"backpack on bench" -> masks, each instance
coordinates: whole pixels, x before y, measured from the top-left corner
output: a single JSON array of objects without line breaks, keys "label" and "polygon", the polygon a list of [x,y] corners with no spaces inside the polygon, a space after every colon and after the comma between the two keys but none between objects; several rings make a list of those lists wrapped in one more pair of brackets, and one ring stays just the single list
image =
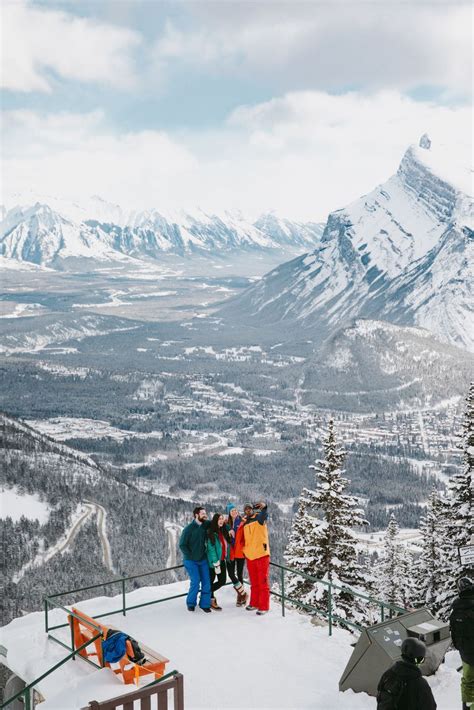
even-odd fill
[{"label": "backpack on bench", "polygon": [[[108,663],[117,663],[127,654],[130,661],[139,665],[144,664],[147,660],[137,641],[123,632],[113,629],[107,629],[106,637],[102,642],[103,660]],[[127,652],[127,641],[129,641],[132,649],[132,654]]]}]

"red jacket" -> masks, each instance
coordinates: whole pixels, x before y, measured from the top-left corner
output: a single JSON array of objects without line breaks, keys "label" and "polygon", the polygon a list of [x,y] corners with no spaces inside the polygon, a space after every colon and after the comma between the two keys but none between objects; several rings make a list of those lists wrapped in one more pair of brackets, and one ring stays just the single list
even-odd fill
[{"label": "red jacket", "polygon": [[243,550],[244,544],[244,524],[242,521],[235,532],[235,537],[234,542],[231,546],[230,557],[231,560],[242,558],[244,558],[244,554]]}]

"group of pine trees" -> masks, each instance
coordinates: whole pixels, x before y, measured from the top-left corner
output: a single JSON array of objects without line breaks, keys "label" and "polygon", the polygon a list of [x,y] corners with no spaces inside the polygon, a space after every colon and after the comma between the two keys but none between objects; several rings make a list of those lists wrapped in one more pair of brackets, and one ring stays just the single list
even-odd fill
[{"label": "group of pine trees", "polygon": [[286,591],[289,597],[297,601],[301,608],[317,609],[326,614],[328,607],[328,583],[331,583],[331,610],[336,617],[362,623],[371,623],[370,607],[365,600],[350,593],[349,589],[406,609],[425,606],[440,617],[446,619],[456,592],[456,581],[463,574],[472,574],[474,569],[462,566],[458,548],[474,543],[474,383],[471,383],[463,425],[463,469],[451,477],[444,493],[433,489],[420,522],[421,539],[417,553],[411,552],[400,540],[398,523],[392,513],[385,535],[383,553],[369,558],[363,554],[356,533],[368,525],[356,499],[347,493],[348,480],[343,475],[344,453],[337,444],[333,421],[329,421],[329,430],[324,445],[325,457],[314,465],[316,489],[303,488],[284,555],[289,567],[309,575],[311,580],[290,572]]}]

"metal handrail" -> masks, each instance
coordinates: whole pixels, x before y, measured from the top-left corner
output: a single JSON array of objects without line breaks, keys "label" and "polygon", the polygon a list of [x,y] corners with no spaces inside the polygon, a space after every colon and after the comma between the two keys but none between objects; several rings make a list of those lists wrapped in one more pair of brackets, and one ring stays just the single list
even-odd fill
[{"label": "metal handrail", "polygon": [[270,565],[285,571],[301,576],[309,581],[320,584],[352,594],[352,595],[380,606],[382,606],[398,613],[404,613],[406,609],[365,594],[354,590],[346,585],[341,585],[309,575],[308,574],[295,569],[286,567],[278,563],[270,562]]},{"label": "metal handrail", "polygon": [[54,666],[37,678],[16,694],[5,701],[0,707],[2,709],[7,707],[12,702],[22,696],[24,696],[25,704],[25,710],[31,710],[31,690],[42,680],[60,667],[69,660],[75,657],[78,653],[86,648],[86,647],[100,638],[102,634],[98,634],[74,650],[67,656],[60,661]]}]

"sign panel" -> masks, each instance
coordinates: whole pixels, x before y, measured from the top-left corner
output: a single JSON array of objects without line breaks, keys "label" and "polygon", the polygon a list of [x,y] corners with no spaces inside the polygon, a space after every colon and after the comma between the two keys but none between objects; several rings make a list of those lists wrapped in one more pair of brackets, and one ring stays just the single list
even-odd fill
[{"label": "sign panel", "polygon": [[474,544],[465,546],[459,548],[459,552],[461,564],[468,567],[473,566],[474,568]]}]

